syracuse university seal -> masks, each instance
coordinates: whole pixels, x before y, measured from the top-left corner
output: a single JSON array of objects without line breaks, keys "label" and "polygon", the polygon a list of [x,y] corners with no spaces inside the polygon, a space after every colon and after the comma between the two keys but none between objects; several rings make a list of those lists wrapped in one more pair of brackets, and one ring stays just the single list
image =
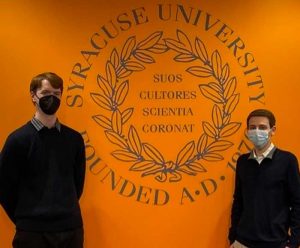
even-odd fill
[{"label": "syracuse university seal", "polygon": [[91,35],[87,49],[82,49],[78,62],[74,63],[69,80],[66,100],[69,115],[80,116],[81,132],[85,141],[88,171],[99,180],[99,186],[104,184],[113,192],[141,203],[159,206],[170,204],[186,204],[194,202],[199,198],[203,200],[215,193],[226,183],[226,178],[234,173],[236,159],[242,153],[250,150],[248,141],[244,134],[242,124],[244,118],[242,114],[254,105],[266,104],[263,81],[252,53],[248,52],[245,43],[228,25],[205,11],[191,6],[166,4],[154,4],[130,9],[116,14],[114,18],[99,26],[98,30]]}]

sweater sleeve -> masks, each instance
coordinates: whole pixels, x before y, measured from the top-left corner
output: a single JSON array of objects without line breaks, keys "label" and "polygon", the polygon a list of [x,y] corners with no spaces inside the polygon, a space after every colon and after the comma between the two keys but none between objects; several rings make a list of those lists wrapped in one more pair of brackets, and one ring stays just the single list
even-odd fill
[{"label": "sweater sleeve", "polygon": [[5,211],[10,219],[15,223],[15,211],[17,203],[18,188],[19,178],[19,166],[21,162],[21,156],[22,148],[18,144],[16,137],[9,136],[6,141],[0,155],[0,202]]},{"label": "sweater sleeve", "polygon": [[236,171],[235,183],[235,187],[234,191],[232,208],[231,213],[231,226],[229,230],[229,235],[228,237],[231,245],[235,240],[236,238],[236,234],[237,226],[239,222],[243,208],[242,192],[240,178],[240,169],[241,157],[240,157],[237,162]]},{"label": "sweater sleeve", "polygon": [[78,199],[80,199],[81,196],[83,191],[85,176],[86,165],[85,148],[84,142],[82,137],[80,135],[79,139],[80,138],[78,142],[78,150],[76,156],[76,163],[74,171],[75,183],[77,194]]},{"label": "sweater sleeve", "polygon": [[290,226],[291,234],[289,242],[289,247],[294,248],[298,247],[300,244],[300,177],[297,158],[293,155],[292,154],[290,161],[289,160],[288,175],[288,189],[291,212],[290,219]]}]

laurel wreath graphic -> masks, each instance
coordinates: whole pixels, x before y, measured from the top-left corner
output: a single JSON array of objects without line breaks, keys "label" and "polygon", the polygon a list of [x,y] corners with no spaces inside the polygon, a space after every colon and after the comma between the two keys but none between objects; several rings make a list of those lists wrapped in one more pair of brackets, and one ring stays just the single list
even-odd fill
[{"label": "laurel wreath graphic", "polygon": [[[202,160],[211,162],[224,160],[221,152],[231,147],[233,143],[225,139],[235,133],[240,129],[241,123],[231,121],[231,115],[238,105],[240,93],[236,93],[237,82],[236,77],[230,77],[230,69],[228,63],[223,65],[222,59],[217,49],[209,57],[205,44],[196,36],[193,46],[187,35],[182,30],[176,30],[177,39],[163,38],[163,31],[156,31],[138,43],[135,36],[128,37],[120,53],[114,48],[111,53],[110,57],[107,61],[105,70],[106,76],[97,75],[97,82],[101,92],[90,92],[92,100],[100,107],[108,112],[107,116],[100,114],[92,116],[93,120],[102,127],[108,140],[119,148],[111,153],[118,160],[131,163],[130,171],[140,172],[142,177],[153,176],[158,182],[179,182],[184,174],[194,176],[208,171],[200,161]],[[146,64],[156,63],[153,55],[172,51],[176,53],[173,61],[187,63],[196,61],[199,65],[187,67],[186,71],[196,77],[210,79],[208,84],[199,84],[200,91],[203,96],[213,102],[211,122],[202,121],[203,132],[197,141],[191,140],[179,151],[175,160],[166,160],[160,151],[152,145],[142,141],[134,126],[130,125],[126,134],[124,130],[125,125],[133,114],[133,108],[121,109],[122,105],[126,99],[129,89],[129,82],[128,78],[132,73],[144,70]]]}]

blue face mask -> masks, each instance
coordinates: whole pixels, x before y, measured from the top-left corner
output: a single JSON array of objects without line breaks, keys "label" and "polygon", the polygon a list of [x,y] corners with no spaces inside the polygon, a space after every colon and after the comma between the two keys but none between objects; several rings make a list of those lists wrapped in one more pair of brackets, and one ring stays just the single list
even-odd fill
[{"label": "blue face mask", "polygon": [[264,147],[267,143],[269,139],[269,134],[270,130],[259,130],[255,129],[253,130],[248,130],[248,134],[247,135],[250,141],[252,142],[255,147],[259,148],[259,149]]}]

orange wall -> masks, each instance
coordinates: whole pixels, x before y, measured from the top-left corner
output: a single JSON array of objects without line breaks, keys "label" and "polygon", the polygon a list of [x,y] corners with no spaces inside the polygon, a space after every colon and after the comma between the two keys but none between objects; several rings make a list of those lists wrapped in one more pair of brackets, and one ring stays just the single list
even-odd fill
[{"label": "orange wall", "polygon": [[[300,107],[298,97],[300,77],[298,72],[300,52],[298,46],[300,39],[297,31],[300,30],[299,1],[208,1],[182,1],[186,12],[191,8],[210,14],[213,21],[218,19],[234,32],[224,43],[225,37],[215,37],[220,23],[206,32],[203,27],[205,19],[199,19],[199,26],[186,23],[183,19],[164,21],[158,20],[156,7],[160,1],[48,1],[18,1],[0,1],[1,32],[0,37],[1,69],[1,122],[0,143],[1,147],[9,133],[32,117],[33,110],[28,91],[30,81],[33,76],[44,71],[53,71],[65,78],[65,89],[63,103],[59,113],[60,120],[81,132],[86,131],[89,136],[87,143],[87,154],[91,155],[93,151],[91,145],[95,150],[95,155],[88,163],[85,191],[81,203],[85,226],[85,243],[87,248],[102,247],[215,247],[222,248],[228,246],[227,239],[233,185],[234,171],[227,166],[235,153],[244,139],[245,119],[249,111],[258,107],[264,107],[273,110],[277,118],[277,131],[274,141],[278,147],[291,151],[299,157],[300,153],[298,146],[300,131],[298,127]],[[235,144],[220,153],[225,159],[221,161],[213,162],[200,161],[208,172],[198,173],[195,177],[184,175],[182,180],[173,183],[169,181],[159,182],[152,176],[141,177],[141,173],[128,170],[133,163],[120,161],[110,154],[119,148],[106,137],[104,131],[91,117],[98,114],[111,116],[111,112],[99,108],[89,93],[101,93],[96,79],[98,73],[105,76],[106,64],[114,47],[120,53],[127,38],[135,35],[138,42],[157,31],[163,31],[166,39],[176,39],[176,29],[182,30],[193,41],[197,37],[204,41],[210,56],[217,48],[224,63],[229,62],[232,76],[236,76],[238,82],[236,91],[241,95],[231,120],[242,124],[237,133],[225,139]],[[163,54],[154,54],[155,64],[145,64],[145,70],[134,73],[128,77],[129,89],[126,99],[120,109],[133,107],[135,111],[129,122],[123,125],[125,137],[129,138],[128,132],[131,124],[135,127],[142,142],[152,144],[162,153],[166,160],[174,162],[181,149],[191,140],[197,142],[202,130],[201,121],[211,121],[213,103],[201,94],[198,85],[209,83],[210,79],[195,77],[185,71],[191,64],[174,62],[176,52],[171,50]],[[77,62],[87,65],[80,51],[91,51],[90,39],[104,25],[113,20],[122,13],[126,13],[133,26],[122,32],[95,56],[90,56],[91,68],[85,72],[87,79],[74,76],[72,70]],[[176,101],[144,101],[139,98],[139,93],[146,90],[195,90],[197,95],[196,100]],[[142,126],[146,123],[173,122],[195,123],[196,129],[190,133],[150,134],[142,131]],[[154,116],[146,117],[142,115],[144,107],[192,107],[193,116],[167,118]],[[1,208],[0,213],[0,238],[2,247],[9,247],[14,233],[14,228]],[[133,184],[137,191],[142,188],[143,192],[138,200],[138,192],[131,197],[122,196],[120,184],[113,190],[111,184],[111,175],[104,177],[110,170],[114,172],[114,179],[122,184],[126,181]],[[152,77],[157,73],[182,74],[183,80],[180,84],[155,84]],[[154,205],[156,188],[169,194],[170,200],[162,206]],[[249,67],[243,68],[239,65],[237,57],[247,52],[251,53],[255,60]],[[228,48],[230,41],[239,36],[246,46],[235,57],[233,49]],[[137,17],[141,24],[133,24],[132,10],[144,7],[148,20],[141,16]],[[76,95],[82,97],[84,105],[80,107],[69,106]],[[263,87],[247,86],[247,83],[255,81],[258,75],[262,77]],[[260,93],[265,93],[264,104],[248,100]],[[83,90],[70,90],[73,80],[85,86]],[[246,70],[256,67],[260,68],[255,73],[248,75],[243,74]],[[103,159],[94,167],[90,166],[96,157]],[[213,179],[217,184],[217,189],[213,192],[213,186],[208,179]],[[175,9],[179,2],[169,1]],[[102,174],[98,171],[106,164],[107,167]],[[192,194],[194,201],[190,199],[184,189]],[[205,185],[211,194],[205,195]],[[241,153],[246,150],[242,146]],[[201,195],[196,195],[198,189]]]}]

